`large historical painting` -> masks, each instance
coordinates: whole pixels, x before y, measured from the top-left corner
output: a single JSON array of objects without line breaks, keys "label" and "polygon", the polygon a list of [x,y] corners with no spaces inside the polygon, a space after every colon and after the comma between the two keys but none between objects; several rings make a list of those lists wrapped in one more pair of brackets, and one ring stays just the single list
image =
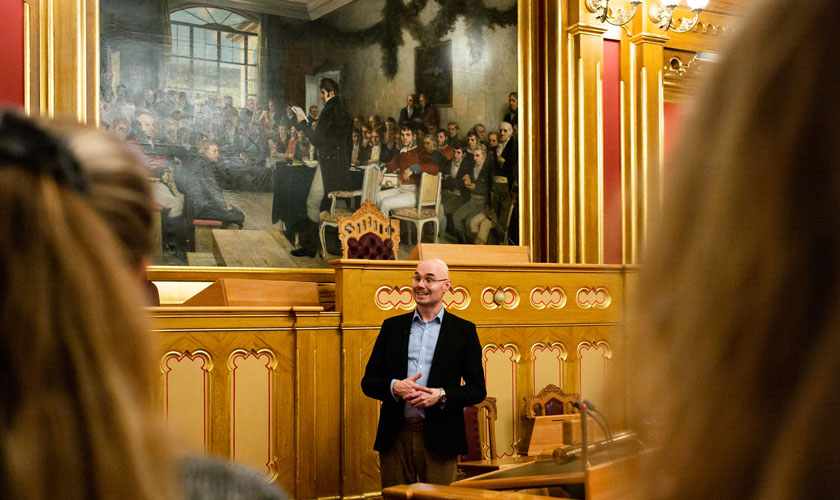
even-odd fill
[{"label": "large historical painting", "polygon": [[322,267],[342,254],[334,220],[359,208],[363,195],[394,219],[405,218],[417,205],[418,184],[424,178],[440,183],[436,204],[427,208],[437,219],[437,236],[430,222],[418,236],[413,223],[402,222],[398,258],[406,258],[416,242],[515,244],[518,233],[517,72],[517,6],[514,0],[463,2],[456,0],[382,0],[274,2],[214,2],[203,4],[181,0],[100,0],[101,124],[132,148],[147,166],[160,220],[159,240],[155,246],[155,264],[185,266]]}]

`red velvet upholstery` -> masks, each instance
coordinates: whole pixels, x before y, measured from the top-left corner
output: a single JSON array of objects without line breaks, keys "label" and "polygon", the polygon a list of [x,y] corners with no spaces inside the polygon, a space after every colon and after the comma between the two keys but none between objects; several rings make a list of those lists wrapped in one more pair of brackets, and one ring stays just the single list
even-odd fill
[{"label": "red velvet upholstery", "polygon": [[193,225],[196,226],[222,227],[222,221],[217,220],[200,219],[193,219]]},{"label": "red velvet upholstery", "polygon": [[355,259],[386,260],[393,260],[390,237],[383,241],[376,233],[365,233],[359,239],[351,238],[347,240],[348,250],[348,258]]},{"label": "red velvet upholstery", "polygon": [[466,434],[468,446],[468,453],[460,456],[462,461],[473,461],[482,459],[480,435],[478,417],[478,410],[476,406],[468,406],[463,409],[466,430]]},{"label": "red velvet upholstery", "polygon": [[564,402],[554,398],[553,398],[546,401],[544,411],[544,415],[560,415],[564,414]]}]

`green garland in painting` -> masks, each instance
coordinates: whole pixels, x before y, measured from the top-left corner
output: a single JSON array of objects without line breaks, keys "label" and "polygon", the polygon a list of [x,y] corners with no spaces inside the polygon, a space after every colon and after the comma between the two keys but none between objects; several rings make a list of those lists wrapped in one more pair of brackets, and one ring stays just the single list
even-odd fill
[{"label": "green garland in painting", "polygon": [[468,47],[474,61],[481,57],[484,45],[483,34],[485,29],[496,27],[504,28],[515,24],[517,20],[517,5],[504,10],[484,6],[483,0],[432,0],[441,6],[433,20],[425,26],[419,21],[418,16],[426,6],[429,0],[386,0],[382,13],[383,20],[364,30],[357,32],[337,32],[335,28],[315,23],[311,26],[317,34],[337,44],[358,46],[377,43],[381,46],[382,56],[381,66],[385,75],[389,80],[394,78],[398,70],[397,50],[404,43],[403,30],[407,30],[423,47],[431,47],[440,43],[442,38],[452,32],[459,17],[465,20],[468,39]]}]

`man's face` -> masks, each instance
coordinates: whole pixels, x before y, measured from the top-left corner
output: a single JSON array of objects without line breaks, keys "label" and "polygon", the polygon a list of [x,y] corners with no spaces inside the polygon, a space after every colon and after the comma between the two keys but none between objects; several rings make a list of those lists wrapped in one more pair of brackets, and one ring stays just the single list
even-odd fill
[{"label": "man's face", "polygon": [[428,136],[424,138],[424,146],[425,150],[429,153],[431,153],[435,150],[435,146],[433,141],[432,138]]},{"label": "man's face", "polygon": [[509,106],[511,111],[515,111],[517,109],[518,105],[518,100],[516,96],[512,95],[510,96],[509,97]]},{"label": "man's face", "polygon": [[443,147],[446,143],[447,139],[446,134],[443,132],[438,132],[437,135],[437,143],[439,147]]},{"label": "man's face", "polygon": [[322,101],[327,102],[329,95],[326,89],[321,89],[320,92],[320,96],[322,100]]},{"label": "man's face", "polygon": [[405,129],[400,131],[400,137],[402,146],[405,147],[410,146],[411,143],[414,137],[414,135],[411,130]]},{"label": "man's face", "polygon": [[483,164],[485,160],[485,154],[481,149],[477,149],[473,151],[473,155],[475,162],[476,165],[483,165]]},{"label": "man's face", "polygon": [[303,145],[307,145],[309,141],[308,142],[308,137],[305,133],[304,131],[299,131],[297,137],[299,142]]},{"label": "man's face", "polygon": [[115,127],[114,132],[115,136],[122,142],[126,140],[129,130],[127,125],[124,123],[118,123]]},{"label": "man's face", "polygon": [[477,139],[475,135],[471,135],[468,137],[468,141],[469,149],[474,149],[477,145]]},{"label": "man's face", "polygon": [[458,133],[458,127],[453,124],[448,126],[448,129],[450,137],[456,137]]},{"label": "man's face", "polygon": [[489,136],[488,141],[488,146],[496,148],[499,144],[499,138],[497,134],[493,133],[492,132]]},{"label": "man's face", "polygon": [[359,133],[360,132],[354,131],[352,134],[352,139],[354,144],[359,144],[361,137]]},{"label": "man's face", "polygon": [[363,127],[362,129],[362,133],[365,138],[366,142],[370,142],[370,139],[372,132],[371,128],[367,127]]},{"label": "man's face", "polygon": [[419,97],[419,102],[422,107],[425,107],[427,102],[426,97],[424,94],[420,94]]},{"label": "man's face", "polygon": [[408,97],[407,95],[407,106],[409,107],[413,107],[415,102],[415,98],[413,95],[409,95]]},{"label": "man's face", "polygon": [[375,118],[372,114],[368,119],[368,125],[369,125],[371,129],[375,128],[376,122]]},{"label": "man's face", "polygon": [[415,273],[415,278],[424,278],[430,280],[443,280],[441,281],[433,281],[427,284],[425,281],[412,280],[412,289],[414,293],[415,301],[418,305],[434,306],[441,304],[444,293],[450,288],[450,283],[447,271],[435,261],[423,261],[417,267]]},{"label": "man's face", "polygon": [[254,111],[256,108],[256,102],[253,98],[249,98],[247,101],[247,108],[252,111]]},{"label": "man's face", "polygon": [[458,148],[454,150],[454,158],[459,162],[463,160],[464,154],[463,149],[459,148]]},{"label": "man's face", "polygon": [[219,149],[218,145],[212,144],[208,146],[205,154],[206,158],[212,162],[218,162],[220,156]]},{"label": "man's face", "polygon": [[476,126],[475,131],[478,135],[480,140],[483,142],[486,140],[486,134],[485,127],[481,126]]},{"label": "man's face", "polygon": [[362,120],[360,118],[356,117],[353,121],[353,128],[359,130],[361,127]]},{"label": "man's face", "polygon": [[375,145],[379,145],[381,142],[381,136],[379,132],[372,132],[371,135],[371,144]]},{"label": "man's face", "polygon": [[155,130],[155,126],[154,119],[149,115],[145,114],[141,114],[137,119],[140,130],[148,137],[151,138],[154,136]]},{"label": "man's face", "polygon": [[509,124],[505,123],[500,126],[500,138],[502,142],[509,140],[512,134],[512,128]]},{"label": "man's face", "polygon": [[224,103],[225,107],[232,107],[233,105],[233,101],[231,96],[225,96],[224,99]]},{"label": "man's face", "polygon": [[314,106],[311,106],[309,110],[309,114],[314,118],[317,118],[318,116],[319,110],[317,106],[313,105]]},{"label": "man's face", "polygon": [[278,125],[277,131],[280,136],[285,138],[287,135],[287,129],[285,125]]}]

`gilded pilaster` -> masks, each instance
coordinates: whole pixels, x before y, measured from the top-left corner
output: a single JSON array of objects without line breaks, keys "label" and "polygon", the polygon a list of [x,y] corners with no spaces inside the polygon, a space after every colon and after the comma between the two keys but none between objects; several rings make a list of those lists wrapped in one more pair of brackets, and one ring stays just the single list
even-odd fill
[{"label": "gilded pilaster", "polygon": [[97,94],[99,87],[99,68],[98,53],[99,25],[98,2],[94,0],[25,0],[25,63],[26,67],[25,108],[29,114],[72,117],[82,122],[98,122]]},{"label": "gilded pilaster", "polygon": [[623,123],[625,130],[623,165],[623,260],[626,265],[638,263],[640,253],[644,247],[650,219],[660,209],[662,198],[663,161],[663,101],[663,61],[664,45],[670,38],[644,14],[637,15],[633,22],[633,35],[623,41],[623,54],[628,62],[622,69],[623,93],[622,99]]},{"label": "gilded pilaster", "polygon": [[567,135],[568,148],[566,166],[568,180],[566,201],[568,213],[568,252],[565,256],[568,262],[594,264],[603,263],[603,115],[602,92],[603,58],[603,36],[607,30],[587,9],[583,0],[569,3],[569,25],[566,30],[568,57],[566,66],[568,91],[566,105],[569,113]]}]

